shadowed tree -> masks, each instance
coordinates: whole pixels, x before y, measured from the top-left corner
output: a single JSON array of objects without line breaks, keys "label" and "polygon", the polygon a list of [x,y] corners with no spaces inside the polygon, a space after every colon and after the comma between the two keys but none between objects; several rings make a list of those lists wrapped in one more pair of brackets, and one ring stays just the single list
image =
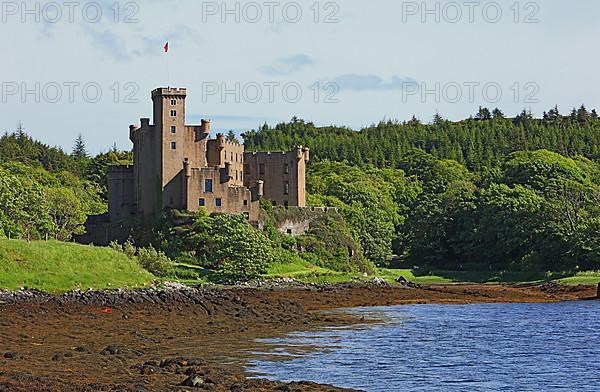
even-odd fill
[{"label": "shadowed tree", "polygon": [[230,142],[237,143],[239,144],[239,141],[233,130],[231,130],[227,133],[226,138],[226,140]]}]

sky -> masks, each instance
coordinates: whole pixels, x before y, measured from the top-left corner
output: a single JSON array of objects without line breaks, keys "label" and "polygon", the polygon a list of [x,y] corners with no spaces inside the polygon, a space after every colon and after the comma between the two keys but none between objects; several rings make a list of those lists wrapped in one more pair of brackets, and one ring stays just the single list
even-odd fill
[{"label": "sky", "polygon": [[[600,109],[599,56],[595,40],[600,34],[600,14],[594,0],[495,1],[439,1],[343,0],[255,1],[146,0],[137,2],[110,0],[74,2],[60,1],[1,1],[0,38],[3,54],[0,60],[0,132],[12,132],[20,121],[27,132],[38,140],[70,150],[77,135],[81,133],[91,154],[107,150],[115,144],[122,149],[132,148],[128,138],[128,124],[138,124],[141,117],[151,117],[150,91],[160,86],[188,87],[187,122],[193,125],[208,117],[217,131],[254,129],[266,122],[273,125],[296,116],[319,125],[339,125],[357,129],[387,119],[408,120],[414,115],[428,123],[436,112],[454,121],[475,114],[479,106],[498,107],[511,116],[527,108],[537,116],[557,104],[563,113],[580,104]],[[162,48],[169,41],[169,53]]]}]

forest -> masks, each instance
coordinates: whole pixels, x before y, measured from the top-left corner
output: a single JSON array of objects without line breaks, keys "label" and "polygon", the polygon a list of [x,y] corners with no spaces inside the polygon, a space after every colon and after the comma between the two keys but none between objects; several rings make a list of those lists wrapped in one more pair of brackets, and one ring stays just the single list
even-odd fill
[{"label": "forest", "polygon": [[600,122],[595,110],[589,111],[583,106],[563,116],[555,106],[538,119],[525,111],[510,119],[498,109],[481,108],[469,119],[452,123],[437,113],[427,125],[415,118],[404,122],[386,121],[358,131],[340,127],[317,127],[298,118],[271,128],[267,125],[243,135],[247,150],[279,151],[301,144],[310,148],[312,160],[307,178],[311,205],[338,206],[351,227],[366,257],[380,264],[387,264],[392,256],[411,265],[457,270],[501,270],[574,271],[600,268]]},{"label": "forest", "polygon": [[[475,116],[454,123],[437,114],[425,124],[414,117],[408,121],[384,121],[360,130],[332,126],[320,127],[298,118],[272,127],[265,125],[242,135],[247,150],[286,151],[302,144],[312,149],[307,179],[309,205],[339,208],[341,220],[322,219],[306,236],[297,239],[281,238],[268,225],[264,233],[256,233],[234,218],[198,216],[185,218],[183,226],[174,225],[172,214],[160,223],[159,235],[152,244],[173,259],[190,256],[182,251],[211,249],[203,254],[214,254],[221,246],[206,240],[238,236],[247,247],[234,247],[224,256],[230,264],[221,266],[222,271],[230,271],[232,259],[242,266],[244,257],[257,258],[259,266],[245,265],[247,274],[260,273],[268,261],[300,258],[336,269],[368,271],[373,266],[403,266],[460,271],[580,271],[600,269],[600,121],[595,110],[589,111],[583,106],[563,116],[555,106],[538,119],[526,111],[509,118],[498,109],[479,108]],[[0,236],[30,240],[50,238],[65,241],[82,232],[86,216],[106,212],[106,172],[109,165],[130,162],[132,153],[114,148],[93,157],[88,154],[82,137],[78,137],[70,153],[32,139],[21,128],[0,138]],[[337,250],[355,248],[358,254],[352,258]],[[215,260],[195,260],[206,266],[215,266]],[[328,244],[337,244],[340,249],[328,249]],[[267,216],[274,217],[273,211],[265,211]]]}]

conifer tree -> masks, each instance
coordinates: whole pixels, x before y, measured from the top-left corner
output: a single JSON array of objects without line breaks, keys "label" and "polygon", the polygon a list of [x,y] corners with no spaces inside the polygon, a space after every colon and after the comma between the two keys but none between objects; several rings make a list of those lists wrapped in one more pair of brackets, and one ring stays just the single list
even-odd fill
[{"label": "conifer tree", "polygon": [[89,157],[82,134],[79,134],[75,141],[74,146],[72,152],[72,156],[75,158],[82,159],[86,159]]},{"label": "conifer tree", "polygon": [[229,130],[229,131],[226,136],[226,140],[233,143],[238,143],[239,145],[239,141],[233,130]]}]

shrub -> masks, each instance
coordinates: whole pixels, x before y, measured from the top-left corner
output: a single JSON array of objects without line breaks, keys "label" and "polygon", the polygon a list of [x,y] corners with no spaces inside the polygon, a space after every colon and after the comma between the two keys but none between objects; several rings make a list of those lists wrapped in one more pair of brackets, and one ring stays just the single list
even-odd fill
[{"label": "shrub", "polygon": [[127,256],[131,258],[135,257],[137,250],[135,246],[129,241],[128,241],[123,244],[122,249],[123,253]]},{"label": "shrub", "polygon": [[273,258],[273,250],[271,241],[249,224],[243,216],[221,215],[214,215],[210,231],[208,251],[207,257],[214,261],[217,270],[229,281],[248,280],[255,278],[265,273]]},{"label": "shrub", "polygon": [[173,276],[178,279],[185,280],[199,280],[200,276],[198,272],[188,268],[176,267],[175,267],[173,271]]},{"label": "shrub", "polygon": [[163,277],[171,275],[174,269],[174,263],[162,252],[158,251],[151,246],[150,247],[138,249],[137,256],[138,262],[142,267],[156,276]]},{"label": "shrub", "polygon": [[125,242],[122,246],[118,241],[114,241],[110,242],[109,247],[114,250],[124,254],[128,257],[130,258],[134,258],[135,257],[137,252],[137,248],[129,241]]}]

